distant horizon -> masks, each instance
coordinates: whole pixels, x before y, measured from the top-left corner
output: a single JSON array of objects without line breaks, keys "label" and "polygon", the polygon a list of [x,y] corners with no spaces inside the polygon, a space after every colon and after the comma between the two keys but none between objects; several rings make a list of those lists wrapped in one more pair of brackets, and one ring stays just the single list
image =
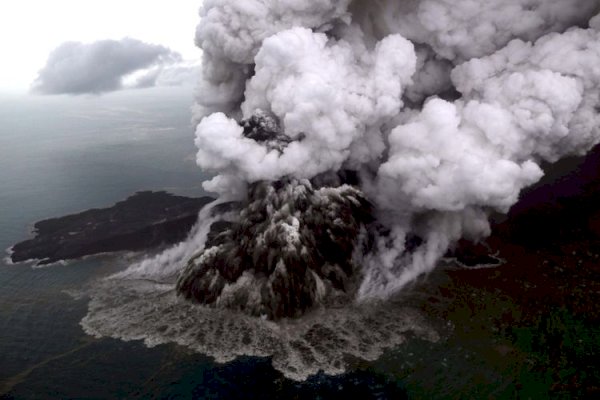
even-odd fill
[{"label": "distant horizon", "polygon": [[55,101],[62,99],[70,101],[84,100],[84,101],[102,98],[112,98],[133,97],[146,95],[161,96],[172,96],[174,95],[189,96],[191,102],[193,99],[195,85],[190,86],[170,86],[139,88],[130,88],[107,93],[93,94],[85,94],[75,95],[63,94],[49,95],[34,93],[29,89],[15,88],[0,88],[0,100],[9,98],[28,99],[36,99],[40,101],[45,101],[51,99],[55,99]]}]

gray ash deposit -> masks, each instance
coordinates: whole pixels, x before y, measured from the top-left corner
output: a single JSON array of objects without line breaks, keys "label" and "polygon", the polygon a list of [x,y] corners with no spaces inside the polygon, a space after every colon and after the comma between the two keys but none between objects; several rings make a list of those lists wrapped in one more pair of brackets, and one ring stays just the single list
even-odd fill
[{"label": "gray ash deposit", "polygon": [[287,179],[274,182],[258,182],[249,186],[247,199],[234,222],[217,225],[222,232],[211,236],[205,249],[192,257],[178,280],[177,289],[180,294],[199,303],[240,310],[256,316],[267,316],[272,319],[298,316],[319,303],[336,301],[356,292],[359,269],[353,258],[354,251],[365,234],[365,226],[372,222],[371,205],[360,191],[351,185],[320,186],[318,181],[336,181],[333,177],[325,178],[311,180]]}]

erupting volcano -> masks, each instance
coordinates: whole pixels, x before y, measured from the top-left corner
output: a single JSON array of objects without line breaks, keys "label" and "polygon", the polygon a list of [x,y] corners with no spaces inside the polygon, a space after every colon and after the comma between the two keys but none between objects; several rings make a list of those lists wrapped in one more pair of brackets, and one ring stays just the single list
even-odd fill
[{"label": "erupting volcano", "polygon": [[[524,190],[540,180],[545,166],[567,156],[583,155],[600,141],[600,4],[595,0],[205,0],[195,38],[204,55],[194,112],[197,165],[214,177],[202,185],[220,198],[202,210],[195,228],[185,241],[151,258],[147,258],[98,284],[91,296],[90,311],[81,324],[92,335],[144,340],[149,344],[176,342],[225,362],[240,355],[267,356],[285,376],[300,380],[321,370],[331,374],[344,371],[348,355],[373,361],[386,349],[402,343],[408,331],[428,340],[438,340],[444,331],[402,299],[406,286],[446,261],[458,242],[479,241],[491,233],[490,217],[508,212]],[[476,260],[500,261],[484,254]]]},{"label": "erupting volcano", "polygon": [[417,1],[251,1],[207,1],[204,5],[195,41],[204,51],[202,76],[196,108],[198,165],[217,174],[204,188],[241,202],[241,209],[229,215],[230,226],[203,249],[198,249],[179,278],[176,290],[185,297],[203,303],[275,318],[296,316],[329,299],[384,298],[429,269],[461,238],[477,240],[489,234],[488,216],[493,212],[506,212],[517,200],[521,190],[541,179],[541,162],[585,152],[599,141],[600,34],[597,13],[600,7],[595,0],[513,1],[508,2],[427,0]]}]

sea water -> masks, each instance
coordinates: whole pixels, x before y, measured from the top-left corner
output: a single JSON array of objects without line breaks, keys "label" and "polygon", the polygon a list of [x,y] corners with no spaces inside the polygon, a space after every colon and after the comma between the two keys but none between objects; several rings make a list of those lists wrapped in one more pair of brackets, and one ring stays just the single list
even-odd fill
[{"label": "sea water", "polygon": [[[0,398],[166,398],[261,398],[278,396],[299,397],[335,397],[345,393],[362,393],[364,397],[394,398],[405,396],[401,384],[363,370],[350,372],[340,376],[317,375],[304,382],[291,381],[274,369],[269,358],[239,357],[230,363],[218,364],[212,358],[175,344],[166,344],[149,348],[140,341],[127,341],[89,336],[82,329],[81,322],[88,312],[89,299],[85,290],[105,277],[127,268],[132,261],[126,254],[100,256],[39,268],[27,264],[11,265],[5,258],[0,265]],[[139,190],[166,190],[175,194],[193,196],[205,195],[200,183],[207,177],[196,165],[190,116],[191,93],[181,90],[149,89],[102,96],[79,97],[16,95],[0,95],[0,247],[4,249],[31,236],[32,223],[45,218],[60,216],[96,207],[107,207]]]}]

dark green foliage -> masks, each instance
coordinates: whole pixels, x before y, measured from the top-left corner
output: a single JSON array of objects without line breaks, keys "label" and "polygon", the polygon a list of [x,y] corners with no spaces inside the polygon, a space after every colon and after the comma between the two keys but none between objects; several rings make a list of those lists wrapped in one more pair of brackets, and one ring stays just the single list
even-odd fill
[{"label": "dark green foliage", "polygon": [[511,330],[511,336],[516,346],[527,354],[530,367],[522,378],[531,382],[537,381],[547,383],[546,390],[555,395],[562,394],[570,396],[584,397],[590,395],[590,391],[599,391],[600,370],[598,366],[598,357],[600,353],[600,328],[572,315],[566,308],[559,308],[548,314],[544,314],[535,325],[514,327]]}]

